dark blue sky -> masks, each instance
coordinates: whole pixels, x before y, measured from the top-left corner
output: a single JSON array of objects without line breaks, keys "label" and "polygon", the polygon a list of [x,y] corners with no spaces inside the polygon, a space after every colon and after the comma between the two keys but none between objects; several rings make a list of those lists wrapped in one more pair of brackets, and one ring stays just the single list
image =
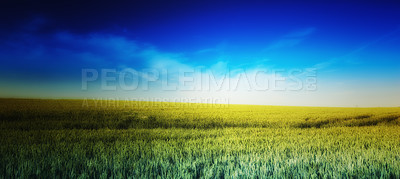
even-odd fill
[{"label": "dark blue sky", "polygon": [[[400,105],[394,101],[400,98],[396,91],[400,90],[400,3],[388,1],[306,1],[302,2],[274,1],[265,2],[257,1],[228,1],[224,2],[202,1],[120,1],[116,3],[109,1],[65,1],[4,1],[1,6],[0,51],[0,78],[3,97],[82,97],[82,93],[77,96],[80,86],[82,68],[130,68],[138,70],[146,68],[166,68],[165,64],[178,64],[167,68],[173,68],[204,66],[209,69],[221,65],[231,69],[294,69],[317,68],[321,96],[330,95],[344,98],[343,102],[310,103],[296,103],[288,100],[278,104],[321,105],[361,105],[365,102],[369,105]],[[362,93],[350,103],[344,102],[354,91]],[[370,96],[375,96],[372,100],[363,101]],[[243,103],[254,103],[250,100]]]}]

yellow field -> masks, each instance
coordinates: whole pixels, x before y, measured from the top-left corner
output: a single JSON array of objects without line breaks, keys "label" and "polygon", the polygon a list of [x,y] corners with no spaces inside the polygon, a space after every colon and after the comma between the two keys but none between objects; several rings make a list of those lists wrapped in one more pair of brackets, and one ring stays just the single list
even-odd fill
[{"label": "yellow field", "polygon": [[248,105],[222,105],[146,102],[102,101],[1,99],[0,104],[1,134],[0,141],[0,169],[2,178],[17,177],[28,178],[37,176],[46,177],[95,177],[123,177],[146,178],[163,177],[193,178],[204,177],[208,178],[243,177],[302,177],[306,178],[335,177],[400,177],[400,108],[339,108],[260,106]]}]

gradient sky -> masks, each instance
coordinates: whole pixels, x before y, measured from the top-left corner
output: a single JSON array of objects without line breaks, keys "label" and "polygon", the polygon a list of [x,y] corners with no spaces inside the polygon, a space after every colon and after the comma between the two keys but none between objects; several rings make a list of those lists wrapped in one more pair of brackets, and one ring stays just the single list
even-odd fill
[{"label": "gradient sky", "polygon": [[[204,1],[121,1],[117,3],[96,1],[81,2],[77,1],[6,1],[1,3],[0,54],[0,97],[52,98],[124,98],[148,100],[197,99],[215,98],[228,99],[229,103],[248,104],[317,106],[400,106],[400,3],[385,1],[336,2],[330,1],[314,1],[299,2],[279,1],[274,2],[248,1],[244,2],[234,1],[218,2]],[[257,71],[268,71],[262,78],[270,77],[273,71],[279,70],[278,77],[286,78],[290,70],[316,69],[317,89],[311,91],[303,89],[299,90],[248,90],[245,84],[238,85],[238,90],[213,90],[201,91],[163,90],[162,84],[155,82],[150,89],[104,91],[99,84],[100,80],[90,83],[87,90],[82,90],[82,69],[115,69],[117,73],[124,69],[133,69],[140,72],[147,69],[170,70],[172,83],[179,70],[202,68],[204,73],[211,71],[220,79],[219,73],[230,70],[235,74],[228,77],[237,80],[242,72],[250,76]],[[300,79],[305,80],[304,76],[299,75]],[[142,74],[138,80],[146,77]]]}]

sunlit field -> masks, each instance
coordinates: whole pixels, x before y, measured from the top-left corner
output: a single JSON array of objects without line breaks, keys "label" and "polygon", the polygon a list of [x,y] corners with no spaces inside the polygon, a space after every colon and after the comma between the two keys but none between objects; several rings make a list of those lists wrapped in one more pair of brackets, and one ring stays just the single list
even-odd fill
[{"label": "sunlit field", "polygon": [[47,178],[106,178],[115,177],[154,178],[158,177],[177,178],[220,178],[243,177],[247,178],[262,177],[284,178],[293,177],[310,178],[373,177],[400,178],[400,108],[338,108],[316,107],[295,107],[240,105],[195,104],[175,103],[109,101],[0,99],[0,168],[1,178],[30,178],[34,177]]}]

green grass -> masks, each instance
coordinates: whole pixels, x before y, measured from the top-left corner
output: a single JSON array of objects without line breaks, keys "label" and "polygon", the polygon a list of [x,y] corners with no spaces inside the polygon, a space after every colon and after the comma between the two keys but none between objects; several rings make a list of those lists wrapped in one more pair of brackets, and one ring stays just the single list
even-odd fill
[{"label": "green grass", "polygon": [[250,178],[259,177],[286,178],[290,177],[311,178],[375,177],[392,178],[400,178],[400,108],[343,108],[297,107],[235,105],[218,105],[144,102],[128,102],[118,101],[114,103],[102,101],[60,100],[0,99],[0,178],[30,178],[34,177],[47,178],[107,178],[114,177],[155,178],[224,178],[239,177]]}]

